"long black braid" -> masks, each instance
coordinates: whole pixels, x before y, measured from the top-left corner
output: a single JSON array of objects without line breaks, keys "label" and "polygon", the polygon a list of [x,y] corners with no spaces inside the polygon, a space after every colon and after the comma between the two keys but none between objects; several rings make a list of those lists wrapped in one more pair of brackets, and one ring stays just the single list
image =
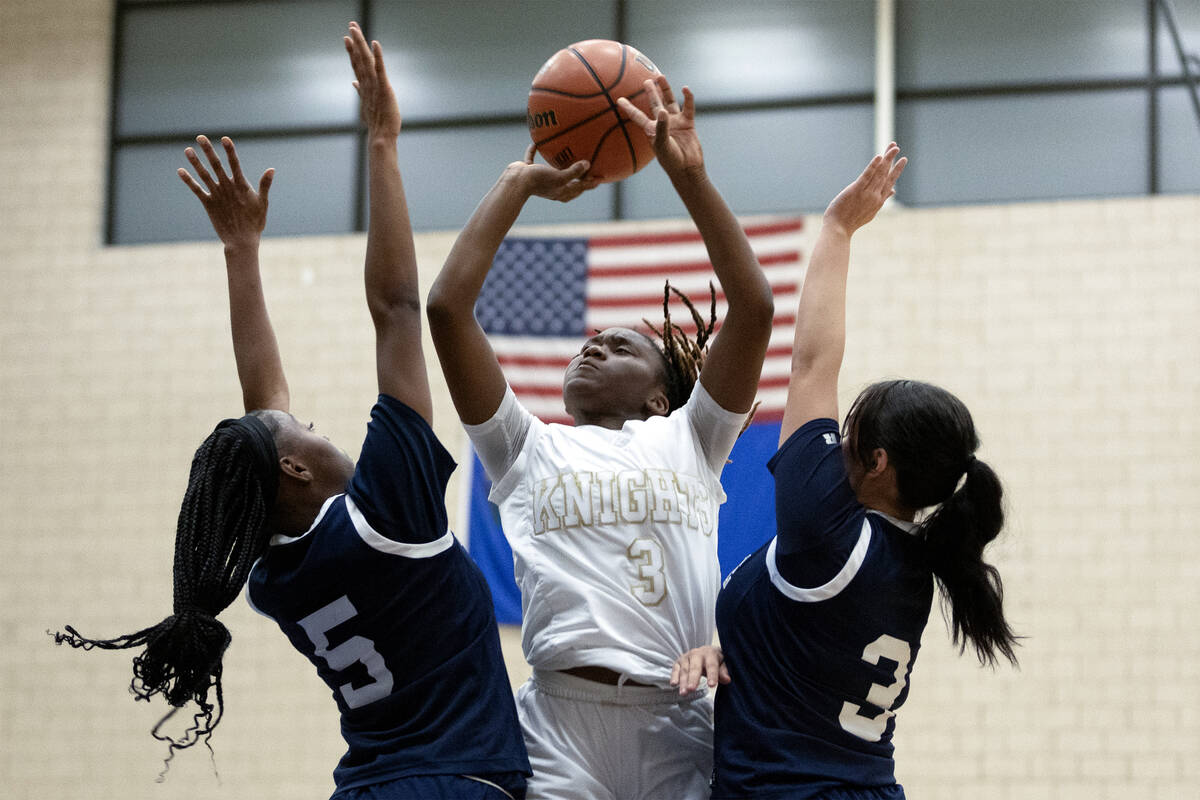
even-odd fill
[{"label": "long black braid", "polygon": [[[154,737],[168,743],[167,766],[175,752],[210,738],[223,713],[222,657],[231,640],[229,630],[215,617],[236,598],[268,540],[267,520],[272,509],[278,484],[278,470],[272,433],[264,422],[250,414],[238,420],[223,420],[199,447],[193,457],[188,484],[178,516],[174,560],[173,614],[151,627],[111,639],[89,639],[70,626],[53,634],[56,642],[85,650],[145,648],[134,657],[131,690],[137,700],[148,700],[160,693],[173,708],[152,730]],[[198,706],[191,726],[179,738],[160,732],[163,724],[190,700]]]}]

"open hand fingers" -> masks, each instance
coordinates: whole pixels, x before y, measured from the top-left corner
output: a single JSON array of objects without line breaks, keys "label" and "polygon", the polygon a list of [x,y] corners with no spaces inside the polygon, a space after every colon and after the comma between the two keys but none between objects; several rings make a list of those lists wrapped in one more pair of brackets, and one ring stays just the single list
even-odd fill
[{"label": "open hand fingers", "polygon": [[234,144],[229,136],[221,137],[221,142],[226,154],[230,167],[233,180],[239,188],[249,188],[249,185],[244,176]]},{"label": "open hand fingers", "polygon": [[363,85],[375,77],[379,70],[379,65],[375,64],[376,58],[373,46],[368,44],[360,27],[356,22],[350,22],[349,33],[344,39],[344,43],[351,62],[352,68],[357,79],[356,89],[362,93]]},{"label": "open hand fingers", "polygon": [[728,675],[727,670],[724,670],[723,660],[719,651],[714,648],[708,648],[704,654],[704,659],[703,672],[707,677],[709,687],[713,688],[717,686],[719,678],[723,671],[727,682]]},{"label": "open hand fingers", "polygon": [[536,153],[536,144],[532,143],[526,149],[523,161],[527,164],[533,164]]},{"label": "open hand fingers", "polygon": [[593,178],[586,177],[587,170],[591,167],[588,161],[579,161],[561,172],[564,182],[554,198],[562,202],[568,202],[574,199],[584,192],[593,188],[597,185],[597,181]]},{"label": "open hand fingers", "polygon": [[654,141],[653,147],[656,153],[661,153],[663,148],[667,146],[670,139],[670,116],[667,110],[660,106],[657,110],[657,114],[655,122]]},{"label": "open hand fingers", "polygon": [[220,159],[208,138],[203,135],[199,135],[196,140],[200,146],[212,167],[214,173],[218,182],[223,182],[229,180]]},{"label": "open hand fingers", "polygon": [[686,679],[681,686],[681,693],[689,693],[695,690],[700,684],[705,673],[708,659],[706,652],[693,650],[690,654],[690,657],[687,669]]},{"label": "open hand fingers", "polygon": [[[665,75],[659,74],[652,81],[659,96],[662,104],[670,113],[677,113],[681,110],[679,105],[676,100],[671,86]],[[686,87],[684,88],[685,100],[689,92]]]},{"label": "open hand fingers", "polygon": [[626,97],[622,97],[617,100],[618,106],[635,125],[643,129],[649,136],[651,132],[653,124],[651,119]]},{"label": "open hand fingers", "polygon": [[261,201],[264,205],[267,203],[268,193],[275,174],[274,168],[268,168],[263,174],[260,179],[258,193]]},{"label": "open hand fingers", "polygon": [[387,82],[386,71],[383,60],[383,55],[381,46],[378,41],[373,40],[371,43],[371,50],[374,62],[374,69],[377,80],[382,84]]},{"label": "open hand fingers", "polygon": [[197,197],[203,203],[207,203],[211,196],[206,192],[186,169],[181,167],[176,171],[179,177]]},{"label": "open hand fingers", "polygon": [[894,190],[894,186],[900,176],[904,170],[908,162],[907,157],[902,157],[892,164],[891,169],[888,175],[888,186]]},{"label": "open hand fingers", "polygon": [[188,146],[185,150],[185,156],[196,172],[204,186],[211,192],[216,188],[216,183],[201,161],[194,148]]},{"label": "open hand fingers", "polygon": [[685,118],[689,119],[693,119],[695,115],[695,102],[694,95],[688,86],[684,86],[682,90],[684,97],[684,103],[682,108],[682,112]]}]

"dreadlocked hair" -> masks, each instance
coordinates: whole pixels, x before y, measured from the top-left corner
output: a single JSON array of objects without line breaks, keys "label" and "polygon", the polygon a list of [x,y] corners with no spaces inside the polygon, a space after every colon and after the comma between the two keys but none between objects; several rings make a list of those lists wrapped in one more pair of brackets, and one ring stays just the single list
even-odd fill
[{"label": "dreadlocked hair", "polygon": [[[674,287],[667,281],[664,285],[664,297],[663,302],[664,322],[660,329],[648,320],[642,320],[658,337],[661,343],[659,351],[663,359],[669,413],[686,404],[693,390],[707,355],[708,344],[716,328],[716,295],[713,283],[709,281],[710,301],[709,317],[706,323],[689,297]],[[679,298],[688,310],[697,329],[695,339],[691,338],[671,320],[669,302],[672,294]],[[750,411],[741,431],[748,427],[758,406],[757,401]]]},{"label": "dreadlocked hair", "polygon": [[[703,366],[708,344],[716,325],[716,298],[714,284],[709,283],[711,305],[708,322],[703,318],[689,297],[671,285],[668,280],[664,286],[663,312],[664,320],[660,328],[648,320],[642,319],[660,340],[659,352],[663,359],[666,381],[666,393],[670,412],[684,405],[690,396]],[[694,339],[671,321],[669,303],[672,293],[681,300],[690,313],[697,330]]]},{"label": "dreadlocked hair", "polygon": [[[265,548],[269,535],[266,524],[274,498],[265,484],[261,467],[250,443],[223,423],[207,437],[195,453],[177,524],[173,571],[173,614],[151,627],[110,639],[93,639],[82,636],[72,625],[52,634],[56,643],[86,650],[144,648],[133,660],[133,676],[130,686],[136,700],[149,700],[160,693],[173,708],[152,730],[152,736],[169,744],[163,775],[175,753],[204,740],[206,746],[223,713],[221,678],[223,655],[232,638],[227,628],[215,617],[235,599],[245,583],[253,563]],[[159,733],[164,723],[191,700],[198,706],[191,725],[180,737]]]}]

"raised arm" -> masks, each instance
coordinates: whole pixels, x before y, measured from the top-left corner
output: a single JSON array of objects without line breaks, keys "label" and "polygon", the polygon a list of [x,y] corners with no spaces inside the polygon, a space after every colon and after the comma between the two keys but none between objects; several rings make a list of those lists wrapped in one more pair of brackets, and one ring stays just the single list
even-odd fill
[{"label": "raised arm", "polygon": [[898,158],[900,148],[892,142],[883,154],[875,156],[856,180],[835,197],[824,213],[823,223],[807,269],[797,311],[789,386],[780,437],[781,444],[800,427],[812,419],[838,418],[837,383],[844,352],[846,292],[851,237],[853,233],[873,219],[885,201],[895,193],[894,187],[907,162],[907,158]]},{"label": "raised arm", "polygon": [[464,424],[478,424],[491,419],[503,399],[506,383],[496,356],[474,315],[474,306],[498,248],[519,215],[526,201],[534,196],[567,202],[596,184],[582,178],[589,165],[581,160],[564,170],[533,163],[534,147],[530,145],[524,161],[509,163],[497,182],[484,197],[459,235],[428,297],[427,310],[432,338],[457,412]]},{"label": "raised arm", "polygon": [[694,96],[686,86],[682,108],[676,101],[666,77],[660,76],[645,83],[655,117],[651,120],[624,97],[619,102],[625,113],[653,139],[656,156],[702,236],[710,260],[728,302],[728,310],[718,336],[714,339],[699,378],[707,391],[725,409],[737,412],[749,411],[755,399],[761,367],[769,341],[773,318],[772,292],[739,222],[707,176],[702,150],[696,130]]},{"label": "raised arm", "polygon": [[274,169],[268,169],[262,174],[257,193],[245,179],[233,142],[226,136],[221,141],[228,158],[231,175],[226,172],[210,141],[202,134],[196,140],[211,166],[214,174],[209,173],[192,147],[187,148],[184,153],[199,177],[199,182],[184,168],[178,168],[178,175],[200,200],[218,236],[224,245],[234,354],[245,410],[268,409],[289,410],[290,398],[277,343],[266,307],[259,268],[259,243],[266,221],[269,189],[274,176]]},{"label": "raised arm", "polygon": [[376,40],[368,44],[357,22],[351,22],[344,42],[356,79],[353,83],[360,98],[360,115],[367,129],[369,210],[369,222],[364,274],[367,302],[376,332],[376,365],[379,391],[397,398],[432,423],[432,403],[421,340],[421,313],[417,263],[407,205],[398,163],[397,140],[402,124],[397,102],[386,72],[381,46]]}]

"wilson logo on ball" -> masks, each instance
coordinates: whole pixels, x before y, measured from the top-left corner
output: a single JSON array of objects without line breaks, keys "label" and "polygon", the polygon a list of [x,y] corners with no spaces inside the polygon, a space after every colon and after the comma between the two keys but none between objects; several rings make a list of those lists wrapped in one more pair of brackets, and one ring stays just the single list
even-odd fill
[{"label": "wilson logo on ball", "polygon": [[551,109],[538,114],[527,113],[528,128],[532,131],[544,127],[557,126],[558,124],[554,111]]}]

